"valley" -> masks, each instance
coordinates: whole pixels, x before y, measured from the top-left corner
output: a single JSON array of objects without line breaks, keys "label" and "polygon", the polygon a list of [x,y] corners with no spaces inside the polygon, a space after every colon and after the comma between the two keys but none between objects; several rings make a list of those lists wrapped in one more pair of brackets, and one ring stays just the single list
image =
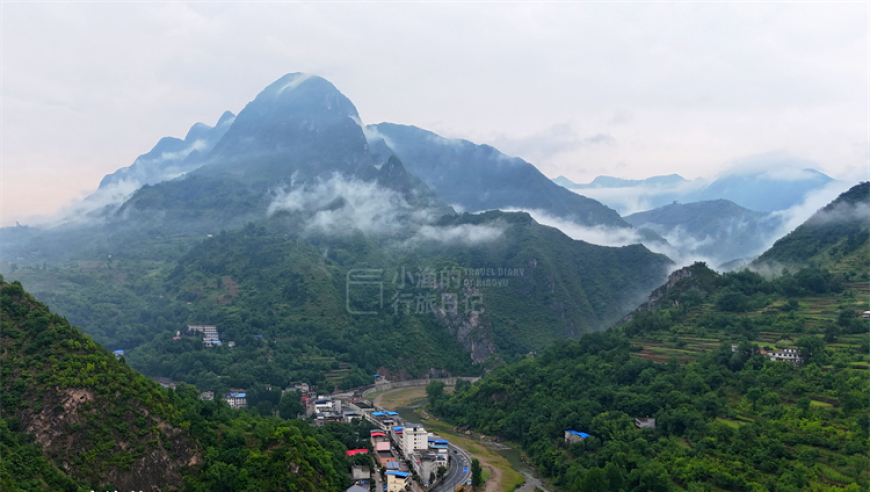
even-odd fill
[{"label": "valley", "polygon": [[[634,181],[603,177],[586,186],[546,178],[534,165],[485,145],[391,122],[364,126],[352,101],[322,77],[291,72],[266,87],[237,114],[226,112],[214,126],[194,124],[184,139],[166,137],[128,166],[106,176],[97,190],[60,221],[48,225],[3,227],[0,248],[2,300],[2,438],[11,458],[3,463],[4,490],[94,489],[339,491],[379,484],[393,491],[453,488],[473,475],[466,467],[445,467],[450,459],[483,465],[477,491],[708,491],[864,490],[868,487],[870,340],[870,182],[857,183],[795,226],[795,210],[845,184],[806,168],[784,179],[764,172],[727,174],[701,186],[674,175]],[[621,214],[590,196],[603,189],[633,192],[653,187],[659,207]],[[369,394],[382,381],[429,384]]]}]

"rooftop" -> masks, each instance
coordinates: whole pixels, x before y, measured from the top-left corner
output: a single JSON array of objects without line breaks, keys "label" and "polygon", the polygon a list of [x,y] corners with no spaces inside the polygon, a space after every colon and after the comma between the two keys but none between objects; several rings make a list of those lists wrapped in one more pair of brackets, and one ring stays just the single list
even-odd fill
[{"label": "rooftop", "polygon": [[574,430],[566,430],[566,434],[567,433],[574,435],[577,435],[584,439],[590,437],[592,437],[588,434],[583,432],[581,432]]}]

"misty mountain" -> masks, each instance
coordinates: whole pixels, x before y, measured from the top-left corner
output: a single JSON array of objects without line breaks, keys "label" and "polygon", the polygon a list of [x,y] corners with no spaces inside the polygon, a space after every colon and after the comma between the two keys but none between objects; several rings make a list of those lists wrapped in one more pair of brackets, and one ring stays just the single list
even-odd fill
[{"label": "misty mountain", "polygon": [[[491,147],[443,138],[418,128],[387,124],[363,128],[354,105],[327,80],[302,74],[288,74],[264,89],[229,124],[229,128],[192,171],[175,178],[142,186],[118,207],[107,207],[90,216],[93,220],[36,232],[22,227],[17,251],[35,266],[14,273],[38,285],[36,291],[103,343],[132,350],[129,361],[150,375],[175,377],[206,386],[250,365],[256,373],[236,382],[242,387],[272,370],[255,345],[246,356],[211,357],[219,351],[197,354],[205,369],[195,371],[180,361],[189,356],[170,336],[186,323],[219,323],[243,347],[256,333],[285,342],[281,369],[274,372],[276,386],[300,379],[348,387],[368,383],[367,376],[383,369],[396,377],[423,376],[435,370],[469,374],[481,372],[481,364],[543,348],[548,342],[604,328],[627,312],[666,275],[673,262],[641,245],[603,247],[572,239],[559,230],[539,224],[527,213],[494,211],[458,215],[448,203],[473,211],[502,207],[534,209],[585,224],[635,231],[612,210],[553,184],[527,162],[505,156]],[[364,318],[349,315],[347,283],[357,268],[380,270],[387,279],[445,268],[477,271],[451,291],[441,283],[402,291],[385,286],[384,295],[405,303]],[[182,145],[169,140],[140,162],[143,167]],[[486,300],[482,310],[458,312],[452,307],[481,297]],[[339,366],[302,364],[299,357],[328,357]],[[400,316],[399,307],[416,311]]]},{"label": "misty mountain", "polygon": [[100,183],[99,188],[105,188],[123,181],[136,183],[140,185],[151,184],[172,179],[190,171],[202,164],[204,158],[229,129],[235,118],[232,112],[226,111],[220,118],[214,128],[202,123],[197,123],[192,126],[183,140],[172,137],[164,137],[147,153],[139,156],[132,165],[105,176]]},{"label": "misty mountain", "polygon": [[752,263],[753,268],[771,268],[774,273],[778,273],[781,267],[798,268],[809,265],[820,266],[837,273],[850,272],[854,275],[865,274],[870,268],[870,182],[863,182],[853,187],[814,214],[805,222],[777,242]]},{"label": "misty mountain", "polygon": [[722,199],[730,200],[748,209],[766,212],[785,210],[801,203],[803,198],[810,192],[821,188],[833,180],[828,176],[813,169],[806,168],[787,173],[767,172],[759,172],[727,175],[716,180],[696,195],[687,197],[686,201]]},{"label": "misty mountain", "polygon": [[[823,188],[834,180],[828,176],[811,168],[790,166],[803,166],[814,163],[797,160],[777,160],[774,155],[771,162],[771,170],[754,171],[738,170],[731,171],[711,182],[700,179],[688,181],[678,175],[656,176],[642,180],[632,180],[603,176],[597,177],[589,184],[576,184],[561,176],[552,182],[599,201],[625,215],[655,209],[677,201],[684,203],[725,199],[749,210],[765,212],[783,211],[802,204],[808,195]],[[756,163],[763,169],[763,163]]]},{"label": "misty mountain", "polygon": [[717,265],[741,258],[753,257],[761,253],[774,239],[770,234],[776,234],[783,225],[781,216],[749,210],[727,200],[712,200],[684,204],[674,203],[649,211],[629,215],[623,218],[635,227],[652,229],[664,238],[685,257],[705,258]]},{"label": "misty mountain", "polygon": [[[114,288],[138,292],[136,305],[123,317],[84,312],[95,338],[127,349],[130,364],[148,374],[177,378],[207,389],[217,384],[251,384],[239,375],[264,366],[259,345],[249,343],[256,334],[276,343],[269,376],[260,375],[258,380],[279,386],[302,378],[316,384],[328,381],[343,388],[367,384],[371,373],[391,374],[391,378],[425,377],[433,368],[454,374],[473,375],[484,365],[544,348],[550,342],[605,328],[641,301],[665,277],[671,261],[638,245],[610,249],[572,240],[556,229],[537,224],[527,213],[492,212],[446,216],[402,243],[381,236],[318,230],[304,236],[296,233],[300,228],[293,214],[277,213],[269,220],[210,238],[190,250],[156,283],[145,289],[141,270]],[[221,325],[222,339],[237,341],[235,352],[210,351],[199,346],[180,353],[173,337],[179,323],[196,321]],[[333,377],[332,368],[293,362],[308,353],[343,361],[345,371]],[[72,304],[71,294],[51,297],[63,309]],[[360,268],[376,275],[364,282],[354,280]],[[198,369],[182,361],[192,358],[203,362]],[[176,322],[153,325],[157,316]],[[214,375],[229,375],[236,379],[217,380]]]},{"label": "misty mountain", "polygon": [[519,158],[510,157],[487,145],[478,145],[463,139],[449,139],[413,126],[382,123],[367,127],[371,148],[382,156],[395,153],[409,169],[446,202],[472,212],[496,209],[540,210],[550,215],[585,225],[601,225],[628,227],[616,212],[596,201],[568,191],[549,180],[533,165]]}]

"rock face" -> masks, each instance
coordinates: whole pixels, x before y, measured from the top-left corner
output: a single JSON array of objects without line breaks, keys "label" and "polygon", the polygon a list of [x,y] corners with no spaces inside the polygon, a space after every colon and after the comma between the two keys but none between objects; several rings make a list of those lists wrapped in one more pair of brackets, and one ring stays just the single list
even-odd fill
[{"label": "rock face", "polygon": [[621,319],[617,324],[629,321],[639,313],[656,311],[665,305],[678,305],[678,298],[683,294],[693,289],[703,292],[708,292],[712,290],[711,279],[717,276],[715,272],[708,268],[705,263],[699,262],[692,265],[676,270],[669,275],[667,282],[651,292],[647,301]]},{"label": "rock face", "polygon": [[474,296],[480,296],[480,291],[469,286],[459,293],[445,293],[445,304],[435,308],[435,316],[443,324],[445,328],[470,355],[475,364],[483,363],[488,357],[496,352],[491,324],[483,306],[472,306]]},{"label": "rock face", "polygon": [[[88,426],[90,422],[100,419],[102,413],[99,409],[100,398],[91,390],[83,388],[57,388],[57,393],[48,399],[40,412],[22,411],[16,413],[24,430],[34,436],[36,441],[48,455],[59,457],[55,464],[67,474],[73,476],[80,476],[80,469],[72,460],[77,454],[90,454]],[[182,435],[181,429],[175,428],[161,419],[154,419],[156,433],[125,440],[119,435],[113,447],[122,452],[130,452],[142,443],[141,437],[156,438],[161,434],[168,446],[150,448],[126,467],[107,467],[102,470],[105,481],[114,485],[120,490],[180,490],[183,486],[180,468],[198,463],[200,458],[189,445],[188,439]],[[63,411],[56,411],[62,405]]]}]

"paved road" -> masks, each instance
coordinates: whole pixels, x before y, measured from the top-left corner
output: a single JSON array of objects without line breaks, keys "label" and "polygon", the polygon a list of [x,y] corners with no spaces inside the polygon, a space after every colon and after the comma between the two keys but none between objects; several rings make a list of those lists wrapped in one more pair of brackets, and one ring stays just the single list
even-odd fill
[{"label": "paved road", "polygon": [[454,491],[458,486],[466,484],[471,478],[471,457],[462,449],[452,444],[449,444],[449,449],[451,460],[449,469],[445,476],[430,492],[447,492]]}]

